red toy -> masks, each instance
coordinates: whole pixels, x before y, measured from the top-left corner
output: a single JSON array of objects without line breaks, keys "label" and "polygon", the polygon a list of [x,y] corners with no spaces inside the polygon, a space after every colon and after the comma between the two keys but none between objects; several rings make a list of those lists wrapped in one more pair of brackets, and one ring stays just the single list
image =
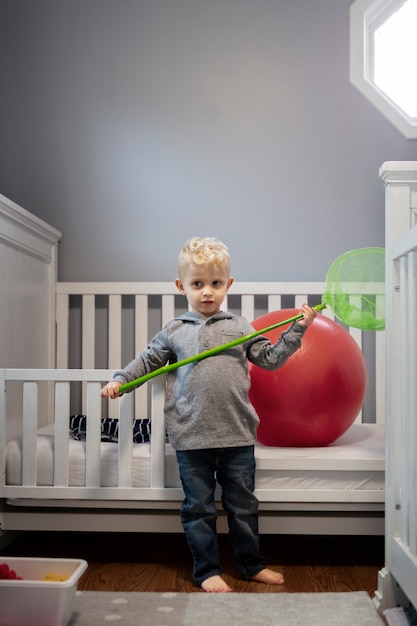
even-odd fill
[{"label": "red toy", "polygon": [[8,565],[6,563],[2,563],[1,565],[0,563],[0,580],[3,579],[22,580],[21,576],[17,576],[15,571],[10,569]]},{"label": "red toy", "polygon": [[[292,356],[282,368],[271,372],[249,364],[251,380],[250,399],[260,418],[257,437],[258,441],[266,446],[289,447],[303,447],[326,446],[339,438],[354,422],[363,404],[366,388],[367,377],[365,361],[361,351],[354,340],[342,326],[322,315],[318,315],[303,337],[302,347]],[[253,322],[254,329],[260,329],[295,315],[299,311],[295,309],[284,309],[262,316]],[[288,325],[269,332],[267,336],[275,342]]]}]

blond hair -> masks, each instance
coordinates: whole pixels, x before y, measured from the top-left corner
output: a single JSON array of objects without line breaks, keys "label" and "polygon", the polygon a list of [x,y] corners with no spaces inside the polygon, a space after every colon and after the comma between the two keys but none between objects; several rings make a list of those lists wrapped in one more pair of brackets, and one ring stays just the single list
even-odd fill
[{"label": "blond hair", "polygon": [[229,273],[231,264],[230,255],[225,244],[213,237],[208,237],[204,238],[198,237],[193,237],[187,241],[179,253],[178,262],[178,270],[180,277],[184,268],[192,264],[201,265],[209,265],[211,264],[225,267]]}]

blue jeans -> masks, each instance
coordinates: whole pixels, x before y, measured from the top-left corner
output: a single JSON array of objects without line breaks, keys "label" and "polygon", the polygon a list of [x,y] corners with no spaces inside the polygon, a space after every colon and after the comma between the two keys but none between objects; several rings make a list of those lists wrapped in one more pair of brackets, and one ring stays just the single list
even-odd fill
[{"label": "blue jeans", "polygon": [[216,480],[222,488],[222,505],[228,516],[228,522],[234,560],[237,571],[245,579],[249,579],[266,567],[266,562],[259,551],[258,514],[258,502],[254,494],[255,461],[254,456],[254,445],[243,447],[205,449],[176,452],[185,497],[181,509],[181,520],[194,562],[193,576],[196,584],[200,586],[208,577],[221,574],[218,540],[216,529],[217,512],[214,500]]}]

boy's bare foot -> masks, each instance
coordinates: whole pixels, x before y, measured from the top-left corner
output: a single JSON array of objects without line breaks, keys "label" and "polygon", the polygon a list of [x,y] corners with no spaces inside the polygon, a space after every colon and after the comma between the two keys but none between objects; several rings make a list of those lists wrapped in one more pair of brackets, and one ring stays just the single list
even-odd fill
[{"label": "boy's bare foot", "polygon": [[232,592],[232,590],[229,586],[219,575],[215,575],[203,581],[201,587],[205,592],[220,593],[228,592]]},{"label": "boy's bare foot", "polygon": [[279,585],[284,584],[284,577],[279,573],[267,568],[265,568],[259,572],[254,576],[251,579],[257,582],[261,582],[266,584]]}]

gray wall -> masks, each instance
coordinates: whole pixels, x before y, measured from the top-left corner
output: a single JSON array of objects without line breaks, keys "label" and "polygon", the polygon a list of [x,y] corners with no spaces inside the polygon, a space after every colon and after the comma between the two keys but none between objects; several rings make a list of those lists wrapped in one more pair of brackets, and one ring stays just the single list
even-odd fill
[{"label": "gray wall", "polygon": [[175,278],[177,250],[190,235],[215,235],[226,241],[233,256],[233,274],[237,280],[323,280],[332,259],[349,249],[384,244],[384,191],[377,171],[385,160],[417,160],[417,141],[407,140],[349,83],[349,0],[0,0],[0,192],[63,232],[59,261],[60,280],[170,280]]}]

